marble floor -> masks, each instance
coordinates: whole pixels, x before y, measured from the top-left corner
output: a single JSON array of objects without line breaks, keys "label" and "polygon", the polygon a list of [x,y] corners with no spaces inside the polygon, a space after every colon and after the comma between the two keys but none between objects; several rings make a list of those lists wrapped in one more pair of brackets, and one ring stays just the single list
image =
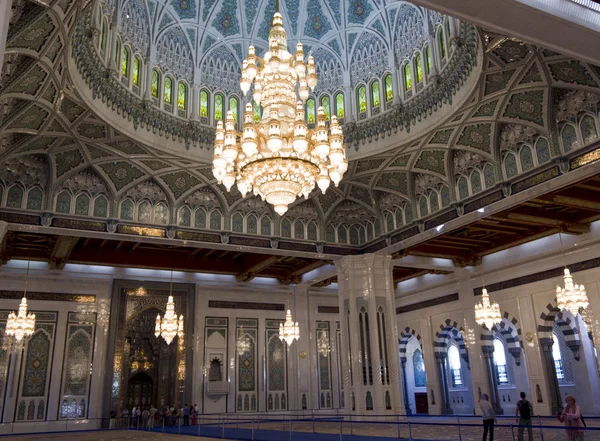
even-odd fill
[{"label": "marble floor", "polygon": [[[114,430],[110,431],[102,431],[84,432],[45,434],[36,435],[32,434],[8,436],[4,436],[0,438],[3,441],[190,441],[190,435],[182,435],[129,430]],[[214,439],[202,437],[194,437],[195,440],[204,441],[214,441]]]}]

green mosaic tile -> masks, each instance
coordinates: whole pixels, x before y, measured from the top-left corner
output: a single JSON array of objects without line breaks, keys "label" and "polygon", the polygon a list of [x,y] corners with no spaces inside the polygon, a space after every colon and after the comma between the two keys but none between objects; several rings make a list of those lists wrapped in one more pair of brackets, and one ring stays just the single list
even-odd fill
[{"label": "green mosaic tile", "polygon": [[403,155],[397,158],[391,163],[390,163],[388,167],[406,167],[408,164],[410,160],[411,156],[410,154],[406,155]]},{"label": "green mosaic tile", "polygon": [[89,153],[91,158],[95,160],[96,159],[104,158],[112,156],[114,156],[113,154],[106,151],[102,149],[95,147],[91,145],[87,145],[87,149]]},{"label": "green mosaic tile", "polygon": [[117,141],[109,143],[107,145],[119,151],[128,155],[140,155],[147,154],[147,151],[132,141],[128,140],[120,140],[122,141]]},{"label": "green mosaic tile", "polygon": [[9,125],[8,128],[15,129],[24,129],[39,130],[49,115],[49,112],[44,109],[35,105],[32,105]]},{"label": "green mosaic tile", "polygon": [[408,186],[407,173],[401,172],[389,173],[383,173],[380,178],[376,185],[378,187],[389,189],[399,192],[403,194],[408,194]]},{"label": "green mosaic tile", "polygon": [[26,27],[7,43],[7,48],[24,48],[39,52],[52,32],[55,28],[51,18],[48,14],[44,14],[37,20]]},{"label": "green mosaic tile", "polygon": [[105,126],[101,124],[96,124],[85,122],[80,124],[77,128],[78,133],[83,136],[88,138],[97,139],[101,139],[106,138],[107,135]]},{"label": "green mosaic tile", "polygon": [[490,140],[491,142],[491,124],[477,124],[473,125],[465,126],[457,142],[457,145],[467,146],[475,148],[491,154]]},{"label": "green mosaic tile", "polygon": [[349,196],[361,201],[365,203],[370,206],[374,205],[373,204],[373,201],[370,192],[366,189],[362,187],[356,186],[352,186],[351,190],[350,191]]},{"label": "green mosaic tile", "polygon": [[203,183],[196,177],[184,171],[180,171],[175,173],[159,176],[160,179],[165,182],[172,192],[176,200],[180,198],[182,194],[195,187]]},{"label": "green mosaic tile", "polygon": [[544,97],[544,91],[540,90],[520,93],[516,93],[511,96],[510,100],[503,113],[503,117],[518,119],[535,123],[541,126],[544,126],[544,111],[543,107]]},{"label": "green mosaic tile", "polygon": [[515,69],[512,69],[501,72],[497,72],[488,74],[485,77],[485,96],[505,89],[507,86],[515,71]]},{"label": "green mosaic tile", "polygon": [[158,171],[170,167],[170,165],[161,161],[157,160],[144,160],[146,161],[141,161],[141,162],[152,170],[154,171]]},{"label": "green mosaic tile", "polygon": [[509,39],[504,42],[492,51],[492,53],[505,63],[509,64],[522,61],[526,58],[530,51],[529,47],[525,43]]},{"label": "green mosaic tile", "polygon": [[126,162],[115,162],[113,163],[101,164],[100,167],[109,178],[117,190],[118,191],[127,185],[144,176],[143,172],[137,168]]},{"label": "green mosaic tile", "polygon": [[356,174],[364,172],[378,169],[385,160],[386,159],[382,159],[376,158],[378,159],[372,159],[362,160],[358,161],[355,171]]},{"label": "green mosaic tile", "polygon": [[56,154],[55,158],[56,176],[60,177],[69,171],[84,163],[84,159],[81,153],[78,149],[74,149]]},{"label": "green mosaic tile", "polygon": [[444,129],[442,130],[438,130],[433,136],[429,142],[429,144],[440,144],[447,145],[454,130],[455,129]]},{"label": "green mosaic tile", "polygon": [[425,150],[421,152],[419,157],[414,165],[414,167],[418,169],[432,171],[440,174],[445,175],[445,150]]},{"label": "green mosaic tile", "polygon": [[574,60],[569,60],[567,61],[562,61],[548,64],[552,76],[556,81],[587,86],[598,87],[598,83],[594,79],[583,64]]},{"label": "green mosaic tile", "polygon": [[473,115],[473,117],[489,117],[493,116],[498,102],[498,100],[494,100],[481,105]]},{"label": "green mosaic tile", "polygon": [[526,84],[543,81],[541,74],[538,67],[536,63],[533,63],[529,68],[519,83],[520,84]]}]

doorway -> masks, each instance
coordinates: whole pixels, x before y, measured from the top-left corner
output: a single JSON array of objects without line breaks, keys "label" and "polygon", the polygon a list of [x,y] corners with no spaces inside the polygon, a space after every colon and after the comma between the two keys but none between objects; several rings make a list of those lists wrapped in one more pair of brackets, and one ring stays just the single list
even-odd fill
[{"label": "doorway", "polygon": [[427,393],[415,393],[414,395],[415,399],[415,403],[416,413],[419,414],[428,414],[428,400]]}]

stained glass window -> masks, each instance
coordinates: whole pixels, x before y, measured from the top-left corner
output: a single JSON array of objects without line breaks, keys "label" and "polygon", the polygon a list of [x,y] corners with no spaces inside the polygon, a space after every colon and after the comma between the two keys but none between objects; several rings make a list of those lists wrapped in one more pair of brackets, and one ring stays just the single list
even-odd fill
[{"label": "stained glass window", "polygon": [[438,32],[438,43],[441,56],[441,57],[443,60],[446,56],[446,50],[445,45],[443,32],[440,29],[440,32]]},{"label": "stained glass window", "polygon": [[130,53],[129,49],[127,47],[123,47],[121,62],[121,75],[127,77],[129,69],[129,65]]},{"label": "stained glass window", "polygon": [[500,340],[496,338],[493,344],[494,349],[493,356],[493,360],[495,365],[496,371],[496,375],[497,381],[499,385],[504,385],[509,384],[509,380],[508,376],[506,355],[505,350],[504,344]]},{"label": "stained glass window", "polygon": [[215,121],[222,121],[223,119],[223,96],[220,94],[216,94],[214,99],[215,101]]},{"label": "stained glass window", "polygon": [[596,125],[594,119],[589,115],[585,115],[581,121],[580,126],[584,145],[593,141],[598,137],[597,132]]},{"label": "stained glass window", "polygon": [[448,39],[450,39],[451,35],[450,26],[449,20],[447,19],[446,18],[445,24],[446,34]]},{"label": "stained glass window", "polygon": [[140,62],[139,58],[135,57],[134,56],[133,62],[132,77],[132,81],[133,85],[138,86],[139,86],[139,78],[140,66]]},{"label": "stained glass window", "polygon": [[184,83],[180,82],[178,85],[178,108],[182,110],[186,109],[187,92],[187,88]]},{"label": "stained glass window", "polygon": [[115,64],[118,66],[119,66],[121,57],[121,42],[119,41],[117,41],[117,46],[114,55]]},{"label": "stained glass window", "polygon": [[461,363],[458,349],[454,345],[450,345],[448,349],[448,359],[451,376],[452,382],[452,387],[462,387],[463,385],[462,375],[461,368]]},{"label": "stained glass window", "polygon": [[152,96],[156,98],[158,98],[159,88],[160,77],[158,71],[155,69],[153,69],[152,74],[152,83],[151,88]]},{"label": "stained glass window", "polygon": [[366,86],[360,86],[358,89],[358,104],[359,112],[364,114],[367,110],[366,90]]},{"label": "stained glass window", "polygon": [[417,349],[413,354],[413,361],[414,375],[415,387],[426,387],[426,375],[423,357],[421,349]]},{"label": "stained glass window", "polygon": [[372,104],[373,108],[376,108],[380,106],[380,98],[379,81],[375,80],[371,85]]},{"label": "stained glass window", "polygon": [[404,76],[405,90],[409,92],[412,88],[412,78],[411,74],[410,65],[408,62],[404,67]]},{"label": "stained glass window", "polygon": [[195,213],[195,224],[194,222],[195,227],[200,228],[206,228],[206,222],[207,216],[206,211],[202,208],[198,208]]},{"label": "stained glass window", "polygon": [[316,119],[315,106],[315,101],[313,98],[309,98],[306,103],[306,113],[307,123],[310,124],[315,124]]},{"label": "stained glass window", "polygon": [[343,119],[345,115],[344,104],[344,97],[343,93],[339,92],[335,97],[336,107],[336,114],[337,118],[342,119]]},{"label": "stained glass window", "polygon": [[323,96],[321,99],[321,106],[323,109],[326,121],[329,121],[331,116],[330,109],[330,101],[328,96]]},{"label": "stained glass window", "polygon": [[415,63],[417,82],[420,83],[423,81],[423,74],[422,59],[421,54],[417,54],[415,58]]},{"label": "stained glass window", "polygon": [[167,105],[172,103],[172,81],[170,77],[165,77],[164,86],[164,101]]},{"label": "stained glass window", "polygon": [[105,20],[102,20],[102,24],[100,41],[100,45],[101,51],[105,52],[106,47],[107,33],[107,26]]},{"label": "stained glass window", "polygon": [[432,63],[431,57],[431,54],[429,46],[428,45],[425,49],[426,67],[426,71],[428,75],[431,71]]},{"label": "stained glass window", "polygon": [[[21,208],[22,204],[23,196],[23,189],[18,186],[19,185],[15,185],[9,189],[6,203],[7,207],[14,208]],[[59,198],[64,194],[68,196],[69,205],[70,207],[70,196],[65,192],[60,194],[59,193]],[[64,211],[60,211],[58,208],[59,205],[57,201],[57,212],[64,212],[68,213],[70,210]]]},{"label": "stained glass window", "polygon": [[203,117],[207,117],[208,115],[209,108],[208,107],[208,100],[209,102],[208,92],[204,90],[203,89],[200,93],[200,116]]},{"label": "stained glass window", "polygon": [[253,101],[253,108],[254,122],[256,123],[260,122],[262,115],[262,110],[261,105]]},{"label": "stained glass window", "polygon": [[234,97],[230,97],[229,102],[229,109],[233,114],[234,119],[237,123],[238,121],[238,99]]},{"label": "stained glass window", "polygon": [[565,377],[562,360],[562,357],[560,349],[560,345],[557,336],[553,332],[553,337],[552,354],[554,362],[557,379],[560,383],[565,381]]},{"label": "stained glass window", "polygon": [[386,101],[391,101],[393,98],[393,91],[392,76],[391,74],[387,74],[384,79],[386,96]]}]

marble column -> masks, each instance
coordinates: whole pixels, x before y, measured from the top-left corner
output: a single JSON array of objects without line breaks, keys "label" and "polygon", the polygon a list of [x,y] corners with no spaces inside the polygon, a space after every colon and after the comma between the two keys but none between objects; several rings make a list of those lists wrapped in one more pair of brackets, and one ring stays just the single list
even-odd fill
[{"label": "marble column", "polygon": [[413,414],[411,410],[408,392],[407,376],[406,371],[406,361],[402,361],[401,363],[402,375],[403,396],[404,404],[404,408],[407,415]]},{"label": "marble column", "polygon": [[[10,24],[12,0],[5,0],[2,2],[0,2],[0,67],[3,66],[3,61],[7,40],[8,33],[8,29]],[[0,77],[2,74],[2,69],[0,69]]]},{"label": "marble column", "polygon": [[552,351],[552,347],[553,343],[552,339],[540,339],[540,344],[542,351],[542,357],[546,372],[546,376],[548,389],[551,400],[551,414],[555,416],[558,411],[562,411],[562,398],[556,373]]},{"label": "marble column", "polygon": [[504,413],[500,403],[497,380],[493,358],[493,346],[490,347],[486,346],[482,348],[485,359],[486,366],[486,370],[488,375],[488,382],[490,394],[490,401],[493,406],[494,410],[497,415],[503,415]]},{"label": "marble column", "polygon": [[437,353],[436,356],[438,362],[440,383],[440,389],[442,393],[442,403],[441,414],[445,415],[454,413],[450,405],[449,394],[449,389],[448,382],[446,365],[447,357],[447,353]]},{"label": "marble column", "polygon": [[404,413],[401,396],[400,368],[399,355],[397,350],[398,334],[395,318],[395,296],[392,275],[392,263],[391,256],[371,254],[347,256],[336,262],[338,276],[340,315],[342,326],[342,347],[341,353],[345,395],[346,411],[364,414],[367,410],[367,405],[372,402],[372,408],[368,406],[374,413]]}]

